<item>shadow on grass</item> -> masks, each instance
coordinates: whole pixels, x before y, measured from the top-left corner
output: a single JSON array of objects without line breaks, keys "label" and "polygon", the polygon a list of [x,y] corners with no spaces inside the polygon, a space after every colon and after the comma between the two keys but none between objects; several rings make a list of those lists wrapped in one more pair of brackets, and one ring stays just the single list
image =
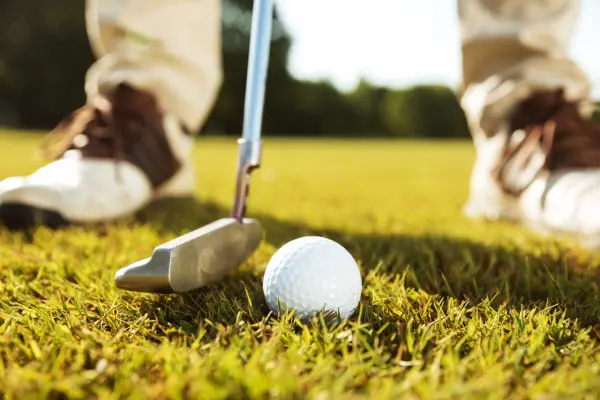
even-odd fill
[{"label": "shadow on grass", "polygon": [[[490,246],[468,240],[438,235],[409,236],[405,235],[355,234],[329,230],[317,230],[298,224],[278,220],[266,215],[251,214],[263,224],[267,241],[277,247],[297,237],[308,235],[318,235],[328,237],[344,245],[363,266],[363,277],[370,269],[378,267],[377,274],[394,275],[403,274],[408,270],[405,283],[407,287],[419,288],[431,294],[437,294],[477,303],[486,298],[492,298],[495,305],[503,303],[530,305],[534,303],[543,306],[548,302],[558,305],[571,318],[577,318],[585,326],[597,325],[600,318],[600,274],[595,265],[587,260],[579,260],[567,250],[542,251],[539,255],[529,253],[515,246]],[[196,321],[206,319],[232,325],[241,311],[259,319],[268,313],[263,297],[261,276],[257,273],[238,271],[215,285],[183,296],[160,298],[152,307],[169,302],[168,315],[164,316],[164,323],[179,324],[181,320]],[[201,204],[193,199],[155,204],[140,214],[140,219],[150,224],[163,233],[180,234],[227,215],[228,211],[214,204]],[[379,314],[385,310],[372,310]]]}]

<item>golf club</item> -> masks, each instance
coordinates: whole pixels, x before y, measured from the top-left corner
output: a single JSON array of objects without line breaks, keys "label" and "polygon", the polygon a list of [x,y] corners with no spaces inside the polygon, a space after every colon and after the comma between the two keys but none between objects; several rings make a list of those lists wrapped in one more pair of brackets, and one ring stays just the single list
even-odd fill
[{"label": "golf club", "polygon": [[114,282],[118,288],[133,291],[153,293],[162,293],[185,292],[211,284],[232,270],[239,267],[257,248],[262,241],[263,231],[258,220],[246,218],[247,201],[251,172],[260,166],[262,144],[260,138],[269,55],[273,12],[273,0],[255,0],[253,6],[243,123],[243,135],[238,141],[239,153],[234,200],[231,217],[223,218],[156,247],[150,257],[133,263],[117,271]]}]

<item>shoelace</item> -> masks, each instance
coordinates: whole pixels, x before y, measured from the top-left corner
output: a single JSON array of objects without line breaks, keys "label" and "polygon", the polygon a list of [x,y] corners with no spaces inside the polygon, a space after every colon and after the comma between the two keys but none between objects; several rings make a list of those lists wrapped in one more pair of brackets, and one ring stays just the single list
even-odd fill
[{"label": "shoelace", "polygon": [[582,117],[578,109],[578,103],[566,101],[562,90],[537,93],[522,103],[511,119],[511,132],[502,158],[492,175],[507,194],[518,196],[531,185],[540,174],[561,169],[576,168],[580,169],[593,168],[600,168],[600,124],[592,120]]}]

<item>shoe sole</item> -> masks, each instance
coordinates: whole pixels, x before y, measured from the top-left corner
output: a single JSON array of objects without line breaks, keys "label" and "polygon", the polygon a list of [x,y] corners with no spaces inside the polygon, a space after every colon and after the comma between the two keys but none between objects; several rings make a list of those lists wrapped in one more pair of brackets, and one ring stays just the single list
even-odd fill
[{"label": "shoe sole", "polygon": [[59,213],[55,211],[43,209],[27,205],[15,203],[0,204],[0,223],[10,230],[28,230],[39,226],[43,226],[55,229],[69,225],[69,222]]}]

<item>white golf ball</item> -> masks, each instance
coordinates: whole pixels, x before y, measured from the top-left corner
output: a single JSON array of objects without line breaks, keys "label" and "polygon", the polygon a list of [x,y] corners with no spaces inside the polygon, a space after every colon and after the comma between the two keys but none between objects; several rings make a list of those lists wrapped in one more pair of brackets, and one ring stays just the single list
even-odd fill
[{"label": "white golf ball", "polygon": [[314,236],[300,237],[282,246],[273,256],[266,267],[263,283],[263,290],[266,301],[271,311],[275,313],[295,310],[297,316],[302,320],[309,318],[322,311],[328,314],[339,314],[341,318],[345,319],[352,315],[359,303],[362,287],[362,281],[357,263],[349,252],[343,246],[332,240],[326,238]]}]

